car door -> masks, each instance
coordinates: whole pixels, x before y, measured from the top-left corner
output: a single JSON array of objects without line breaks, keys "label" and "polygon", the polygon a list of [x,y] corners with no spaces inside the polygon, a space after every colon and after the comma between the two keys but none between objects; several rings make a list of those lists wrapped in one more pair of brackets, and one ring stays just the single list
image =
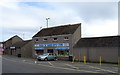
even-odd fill
[{"label": "car door", "polygon": [[51,60],[52,59],[52,55],[51,52],[48,56],[48,60]]}]

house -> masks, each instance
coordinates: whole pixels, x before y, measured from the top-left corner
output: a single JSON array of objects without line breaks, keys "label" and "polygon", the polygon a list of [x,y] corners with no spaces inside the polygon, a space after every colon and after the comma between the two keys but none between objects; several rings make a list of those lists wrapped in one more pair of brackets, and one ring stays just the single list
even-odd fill
[{"label": "house", "polygon": [[12,45],[17,42],[23,41],[21,37],[20,39],[20,37],[16,35],[12,37],[4,42],[3,41],[4,50],[5,54],[12,55],[13,53],[12,47],[13,49]]},{"label": "house", "polygon": [[0,42],[0,54],[3,54],[4,52],[3,46],[3,42]]},{"label": "house", "polygon": [[79,24],[74,24],[62,25],[54,27],[46,28],[44,28],[41,30],[36,34],[32,37],[33,48],[33,52],[32,53],[33,57],[37,57],[35,56],[36,54],[39,55],[45,53],[56,53],[58,55],[59,59],[63,59],[64,58],[65,60],[69,58],[68,57],[71,55],[73,55],[73,48],[74,44],[76,44],[81,37],[81,23],[77,23]]}]

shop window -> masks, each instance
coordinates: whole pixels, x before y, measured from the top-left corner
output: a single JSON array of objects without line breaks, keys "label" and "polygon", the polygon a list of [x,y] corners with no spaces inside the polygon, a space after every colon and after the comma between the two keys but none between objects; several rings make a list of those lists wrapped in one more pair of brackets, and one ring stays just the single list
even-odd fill
[{"label": "shop window", "polygon": [[57,41],[59,39],[57,38],[53,38],[54,41]]},{"label": "shop window", "polygon": [[45,38],[44,37],[43,41],[47,41],[49,39]]},{"label": "shop window", "polygon": [[64,40],[69,40],[69,38],[68,37],[64,37]]},{"label": "shop window", "polygon": [[53,49],[48,49],[47,52],[49,53],[53,53]]},{"label": "shop window", "polygon": [[69,51],[67,50],[58,50],[58,55],[61,56],[68,56],[69,55]]},{"label": "shop window", "polygon": [[36,54],[39,55],[41,55],[45,52],[42,50],[36,50]]}]

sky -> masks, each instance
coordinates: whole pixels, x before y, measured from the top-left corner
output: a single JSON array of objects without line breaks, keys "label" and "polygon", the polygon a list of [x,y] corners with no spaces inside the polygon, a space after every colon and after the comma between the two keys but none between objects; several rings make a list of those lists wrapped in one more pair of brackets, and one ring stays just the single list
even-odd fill
[{"label": "sky", "polygon": [[49,27],[59,26],[62,25],[71,24],[82,23],[81,27],[82,35],[83,39],[85,37],[94,37],[107,36],[111,36],[118,35],[118,2],[0,2],[0,35],[2,36],[0,39],[0,41],[5,41],[11,37],[15,35],[17,35],[24,39],[24,40],[28,40],[32,38],[32,36],[36,34],[40,29],[48,27],[46,25],[46,18],[50,18],[48,22],[49,23]]}]

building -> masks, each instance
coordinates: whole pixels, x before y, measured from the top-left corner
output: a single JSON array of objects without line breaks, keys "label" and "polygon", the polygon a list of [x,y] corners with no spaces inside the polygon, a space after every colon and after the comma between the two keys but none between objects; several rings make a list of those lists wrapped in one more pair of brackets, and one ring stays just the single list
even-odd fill
[{"label": "building", "polygon": [[12,55],[18,56],[19,55],[22,57],[31,58],[32,56],[32,41],[31,40],[28,40],[24,41],[20,41],[13,44],[11,50],[12,48],[13,52]]},{"label": "building", "polygon": [[81,61],[85,60],[83,58],[85,55],[87,59],[87,61],[92,62],[99,62],[100,58],[101,55],[102,59],[102,62],[112,62],[117,63],[118,61],[118,53],[120,52],[118,52],[120,45],[120,36],[108,36],[104,37],[96,37],[86,38],[82,38],[78,41],[74,47],[73,53],[75,53],[72,55],[76,57],[76,59],[80,59]]},{"label": "building", "polygon": [[40,55],[38,54],[49,53],[56,53],[58,56],[60,60],[62,58],[60,57],[68,59],[69,54],[70,55],[73,55],[73,48],[74,44],[76,44],[81,37],[81,23],[77,24],[72,24],[59,26],[47,28],[45,28],[39,31],[38,33],[34,35],[32,39],[33,47],[33,56],[34,58],[36,54]]},{"label": "building", "polygon": [[3,46],[3,42],[0,42],[0,54],[3,54],[4,52]]},{"label": "building", "polygon": [[4,42],[3,43],[4,49],[4,53],[9,55],[13,55],[14,51],[12,45],[17,42],[24,41],[18,36],[16,35],[12,37]]}]

